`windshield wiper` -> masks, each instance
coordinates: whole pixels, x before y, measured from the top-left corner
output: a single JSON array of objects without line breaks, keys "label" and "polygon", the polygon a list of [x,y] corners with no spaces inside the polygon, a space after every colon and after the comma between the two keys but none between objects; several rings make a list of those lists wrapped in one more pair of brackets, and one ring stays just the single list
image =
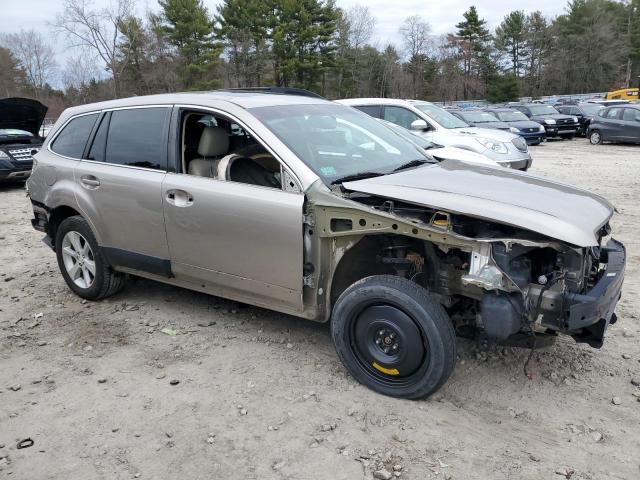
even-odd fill
[{"label": "windshield wiper", "polygon": [[346,182],[370,178],[385,175],[383,172],[377,172],[370,171],[366,172],[360,172],[342,177],[336,179],[331,182],[332,185],[339,184]]},{"label": "windshield wiper", "polygon": [[419,166],[423,165],[427,163],[433,163],[429,161],[424,159],[416,159],[399,166],[392,171],[395,172],[405,169]]}]

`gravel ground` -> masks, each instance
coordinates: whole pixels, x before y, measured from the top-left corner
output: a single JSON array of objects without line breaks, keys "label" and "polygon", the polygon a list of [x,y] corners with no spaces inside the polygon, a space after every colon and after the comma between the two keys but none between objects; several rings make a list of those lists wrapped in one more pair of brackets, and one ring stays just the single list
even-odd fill
[{"label": "gravel ground", "polygon": [[[627,245],[629,255],[624,295],[618,307],[619,322],[611,327],[603,349],[595,350],[566,338],[533,356],[531,381],[522,374],[527,351],[502,347],[481,352],[474,343],[459,338],[460,359],[451,380],[437,393],[425,401],[402,401],[380,396],[354,382],[339,362],[330,341],[327,327],[273,312],[143,280],[131,281],[119,295],[98,303],[84,302],[70,293],[57,270],[54,254],[40,242],[41,234],[30,227],[31,210],[22,188],[0,188],[0,479],[213,479],[367,479],[374,478],[437,479],[640,479],[640,389],[631,383],[640,381],[640,239],[640,147],[592,146],[581,140],[550,142],[533,149],[535,173],[584,187],[609,198],[619,210],[612,223],[614,234]],[[33,438],[34,446],[17,450],[17,441]]]}]

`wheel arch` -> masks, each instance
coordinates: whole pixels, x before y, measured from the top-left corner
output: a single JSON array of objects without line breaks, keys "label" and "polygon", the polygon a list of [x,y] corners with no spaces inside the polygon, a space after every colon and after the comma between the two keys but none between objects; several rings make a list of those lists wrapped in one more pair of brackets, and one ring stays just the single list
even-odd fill
[{"label": "wheel arch", "polygon": [[47,226],[47,233],[50,238],[52,245],[55,246],[57,231],[61,223],[67,218],[74,216],[82,216],[78,210],[68,205],[62,204],[51,209],[49,213],[49,218]]}]

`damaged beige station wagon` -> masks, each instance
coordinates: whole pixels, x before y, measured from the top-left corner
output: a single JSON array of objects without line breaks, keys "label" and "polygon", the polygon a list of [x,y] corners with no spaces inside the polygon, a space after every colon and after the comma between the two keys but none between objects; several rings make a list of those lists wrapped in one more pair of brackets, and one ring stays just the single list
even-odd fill
[{"label": "damaged beige station wagon", "polygon": [[621,292],[625,262],[625,247],[608,237],[613,207],[598,195],[517,171],[447,160],[440,162],[375,119],[350,107],[311,96],[270,90],[172,94],[131,98],[70,108],[60,117],[36,158],[27,189],[34,209],[33,227],[46,233],[45,241],[55,250],[62,275],[71,289],[82,298],[97,300],[116,293],[130,274],[259,306],[320,322],[331,322],[331,335],[340,359],[356,379],[382,394],[413,399],[430,395],[448,379],[456,361],[456,334],[471,332],[496,341],[530,346],[561,333],[600,348]]}]

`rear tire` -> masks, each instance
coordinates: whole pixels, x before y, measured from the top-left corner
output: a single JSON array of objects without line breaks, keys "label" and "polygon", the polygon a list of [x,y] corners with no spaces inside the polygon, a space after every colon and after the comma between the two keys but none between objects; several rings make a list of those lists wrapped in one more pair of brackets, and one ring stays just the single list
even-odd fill
[{"label": "rear tire", "polygon": [[82,298],[89,300],[98,300],[114,294],[121,290],[127,280],[125,275],[112,269],[105,260],[89,225],[81,216],[71,216],[62,221],[57,229],[55,243],[55,247],[59,268],[69,288]]},{"label": "rear tire", "polygon": [[603,141],[601,133],[597,130],[592,130],[589,134],[589,140],[592,145],[598,145],[602,144]]},{"label": "rear tire", "polygon": [[353,284],[342,293],[336,302],[331,317],[331,334],[338,356],[354,378],[376,392],[393,397],[412,399],[424,398],[439,389],[451,375],[456,361],[456,341],[454,329],[444,309],[435,298],[419,285],[404,278],[389,275],[370,276]]}]

